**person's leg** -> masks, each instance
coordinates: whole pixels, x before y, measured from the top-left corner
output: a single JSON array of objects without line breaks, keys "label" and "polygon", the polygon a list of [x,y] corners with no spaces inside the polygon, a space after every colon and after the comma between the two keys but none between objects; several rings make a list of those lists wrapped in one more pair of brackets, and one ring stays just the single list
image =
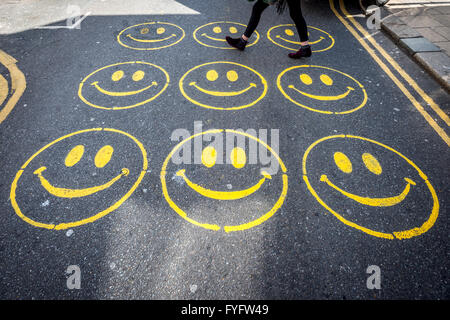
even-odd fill
[{"label": "person's leg", "polygon": [[269,5],[263,1],[262,0],[258,0],[253,7],[251,16],[248,24],[243,36],[244,40],[248,40],[256,29],[256,28],[259,23],[262,13]]},{"label": "person's leg", "polygon": [[240,50],[244,50],[248,40],[251,36],[259,23],[262,13],[269,5],[265,3],[265,2],[261,0],[257,0],[253,7],[251,16],[249,22],[245,31],[243,35],[239,38],[232,38],[227,35],[226,40],[230,46],[234,47]]},{"label": "person's leg", "polygon": [[301,1],[299,0],[287,0],[288,8],[289,6],[290,16],[291,18],[294,22],[297,30],[300,37],[301,45],[307,45],[309,40],[308,34],[307,25],[302,13],[301,5]]},{"label": "person's leg", "polygon": [[290,16],[294,22],[298,33],[300,37],[300,42],[301,48],[295,53],[289,53],[289,57],[296,59],[303,57],[307,57],[311,56],[311,49],[309,45],[309,41],[307,25],[302,13],[300,0],[287,0],[288,8],[289,6]]}]

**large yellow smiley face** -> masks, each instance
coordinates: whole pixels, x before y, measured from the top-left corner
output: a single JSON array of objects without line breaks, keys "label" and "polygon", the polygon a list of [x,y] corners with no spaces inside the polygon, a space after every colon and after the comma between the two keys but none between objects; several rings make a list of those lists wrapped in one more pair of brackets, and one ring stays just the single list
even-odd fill
[{"label": "large yellow smiley face", "polygon": [[[235,49],[228,45],[225,39],[226,36],[236,37],[240,37],[245,31],[246,25],[239,23],[223,21],[213,22],[203,25],[199,27],[193,32],[193,36],[196,41],[202,45],[208,47],[219,49]],[[255,35],[248,41],[247,47],[253,46],[258,42],[260,37],[258,32],[255,30]]]},{"label": "large yellow smiley face", "polygon": [[436,221],[439,211],[439,204],[436,192],[425,174],[409,159],[394,149],[376,141],[361,137],[349,135],[337,135],[323,138],[313,143],[307,150],[303,158],[303,178],[307,185],[309,190],[319,203],[343,223],[373,236],[388,239],[405,239],[420,235],[428,231]]},{"label": "large yellow smiley face", "polygon": [[32,226],[48,229],[60,230],[75,227],[96,221],[118,208],[134,191],[140,183],[147,169],[147,154],[142,144],[134,137],[123,131],[107,128],[96,128],[74,132],[57,139],[46,145],[30,157],[17,173],[11,187],[10,197],[12,205],[17,215]]},{"label": "large yellow smiley face", "polygon": [[17,103],[20,98],[25,90],[26,86],[26,80],[24,75],[16,65],[17,61],[12,57],[0,50],[0,123],[2,123]]},{"label": "large yellow smiley face", "polygon": [[179,85],[180,90],[185,98],[195,104],[206,108],[218,110],[237,110],[247,108],[253,106],[266,95],[268,87],[265,78],[256,71],[246,66],[232,62],[219,61],[207,63],[194,67],[184,74],[180,80]]},{"label": "large yellow smiley face", "polygon": [[[261,224],[269,219],[282,205],[287,194],[288,180],[284,164],[274,150],[258,138],[240,131],[219,129],[206,131],[188,138],[178,144],[165,159],[161,172],[161,179],[163,194],[170,207],[184,219],[197,226],[210,230],[217,231],[222,229],[226,232],[247,230]],[[223,147],[203,146],[200,164],[182,163],[175,161],[174,157],[190,149],[190,145],[196,138],[212,136],[221,134],[247,141],[246,147],[233,146],[230,151]],[[259,164],[253,161],[249,151],[250,145],[256,146],[269,153],[279,165],[279,171],[270,173]]]},{"label": "large yellow smiley face", "polygon": [[[284,24],[271,27],[267,33],[268,39],[276,45],[292,51],[297,51],[300,45],[299,38],[294,24]],[[335,42],[334,38],[328,33],[316,27],[308,26],[309,33],[308,35],[310,40],[309,42],[312,47],[312,52],[322,52],[326,51],[330,49],[334,46]]]},{"label": "large yellow smiley face", "polygon": [[151,63],[135,61],[136,62],[128,62],[118,63],[106,66],[94,71],[83,79],[79,86],[78,94],[81,100],[90,106],[101,109],[116,110],[133,108],[151,102],[164,92],[170,81],[168,73],[162,68]]},{"label": "large yellow smiley face", "polygon": [[185,37],[185,33],[183,29],[175,24],[164,22],[149,22],[131,26],[121,31],[118,36],[117,39],[120,44],[125,47],[136,50],[156,50],[166,48],[174,45],[180,42]]},{"label": "large yellow smiley face", "polygon": [[363,85],[354,78],[349,75],[337,70],[327,67],[306,65],[291,67],[281,72],[277,79],[277,85],[282,94],[291,102],[303,108],[316,112],[326,114],[347,114],[358,110],[365,106],[367,102],[367,94]]}]

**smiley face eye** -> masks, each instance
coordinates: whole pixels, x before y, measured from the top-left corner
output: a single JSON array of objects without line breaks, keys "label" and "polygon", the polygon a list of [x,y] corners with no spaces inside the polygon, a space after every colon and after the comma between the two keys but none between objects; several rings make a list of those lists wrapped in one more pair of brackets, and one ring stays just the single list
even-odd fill
[{"label": "smiley face eye", "polygon": [[165,31],[165,28],[161,27],[159,28],[158,28],[156,32],[157,32],[158,35],[160,35],[164,33],[165,33],[166,29]]},{"label": "smiley face eye", "polygon": [[229,29],[230,33],[234,34],[238,32],[237,28],[233,27],[230,27]]},{"label": "smiley face eye", "polygon": [[305,74],[301,74],[300,76],[300,80],[305,84],[307,85],[311,85],[313,81],[312,79],[309,75]]},{"label": "smiley face eye", "polygon": [[143,79],[145,75],[145,72],[141,70],[136,71],[133,75],[132,78],[135,81],[139,81]]},{"label": "smiley face eye", "polygon": [[114,149],[109,145],[105,145],[107,146],[102,147],[97,153],[94,160],[96,167],[101,168],[103,168],[110,160],[112,156]]},{"label": "smiley face eye", "polygon": [[230,159],[232,164],[236,169],[240,169],[244,167],[246,163],[246,155],[245,151],[242,148],[238,147],[234,147],[230,154]]},{"label": "smiley face eye", "polygon": [[202,156],[201,158],[203,165],[209,168],[213,167],[215,165],[217,158],[217,153],[214,147],[208,146],[202,152]]},{"label": "smiley face eye", "polygon": [[217,26],[213,28],[213,32],[217,34],[221,33],[222,31],[223,30],[219,27]]},{"label": "smiley face eye", "polygon": [[149,32],[149,28],[143,28],[140,30],[140,34],[145,35],[143,34],[148,34]]},{"label": "smiley face eye", "polygon": [[114,72],[111,77],[112,81],[118,81],[123,78],[124,74],[124,71],[120,70],[119,70],[115,72]]},{"label": "smiley face eye", "polygon": [[343,153],[341,152],[336,152],[334,155],[334,160],[336,165],[342,172],[347,173],[351,173],[352,171],[352,164],[348,157]]},{"label": "smiley face eye", "polygon": [[320,80],[326,85],[329,86],[333,85],[333,80],[327,75],[323,74],[320,76]]},{"label": "smiley face eye", "polygon": [[67,155],[65,159],[65,164],[67,167],[71,167],[78,163],[82,157],[85,149],[83,145],[78,145],[71,149],[71,150]]},{"label": "smiley face eye", "polygon": [[227,79],[232,82],[234,82],[238,80],[238,75],[236,71],[232,70],[231,70],[227,72]]},{"label": "smiley face eye", "polygon": [[294,32],[290,29],[285,29],[285,34],[288,36],[293,36],[294,34]]},{"label": "smiley face eye", "polygon": [[377,175],[380,175],[382,172],[382,168],[379,162],[374,156],[369,153],[365,153],[362,155],[362,159],[364,163],[368,170]]},{"label": "smiley face eye", "polygon": [[218,74],[216,70],[212,69],[207,72],[206,77],[209,81],[214,81],[218,79]]}]

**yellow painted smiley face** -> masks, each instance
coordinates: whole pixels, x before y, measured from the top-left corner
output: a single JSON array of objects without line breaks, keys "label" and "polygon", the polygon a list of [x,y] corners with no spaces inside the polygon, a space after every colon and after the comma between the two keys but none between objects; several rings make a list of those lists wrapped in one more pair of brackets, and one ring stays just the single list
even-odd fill
[{"label": "yellow painted smiley face", "polygon": [[425,233],[432,227],[438,217],[439,209],[439,204],[436,192],[425,174],[409,159],[394,149],[376,141],[361,137],[349,135],[337,135],[323,138],[313,143],[307,150],[303,158],[303,178],[314,198],[340,221],[346,225],[357,229],[373,236],[386,239],[408,239]]},{"label": "yellow painted smiley face", "polygon": [[[223,230],[227,232],[247,230],[261,224],[269,219],[282,205],[286,196],[288,185],[288,180],[285,167],[282,161],[272,148],[254,136],[239,131],[218,129],[206,131],[188,138],[179,143],[170,153],[165,160],[161,172],[161,179],[163,194],[170,207],[185,220],[197,226],[214,231]],[[230,150],[222,146],[202,146],[201,163],[197,164],[189,163],[180,163],[173,159],[181,153],[185,153],[196,138],[223,134],[247,142],[245,147],[235,146]],[[273,156],[279,165],[279,170],[271,173],[256,162],[251,160],[254,153],[249,152],[250,145],[259,146]]]},{"label": "yellow painted smiley face", "polygon": [[4,51],[0,50],[0,123],[2,123],[15,106],[25,90],[26,86],[26,80],[24,75],[21,71],[17,66],[17,61],[12,57],[5,53]]},{"label": "yellow painted smiley face", "polygon": [[151,102],[164,92],[170,81],[168,73],[162,68],[156,65],[145,62],[136,61],[134,62],[128,62],[118,63],[106,66],[94,71],[83,79],[79,86],[78,94],[81,100],[90,106],[101,109],[116,110],[133,108]]},{"label": "yellow painted smiley face", "polygon": [[147,169],[147,154],[142,144],[134,137],[123,131],[107,128],[94,128],[75,132],[56,139],[42,148],[30,157],[17,173],[11,187],[10,197],[12,205],[17,215],[26,222],[36,227],[59,230],[75,227],[96,221],[118,208],[134,191],[140,183]]},{"label": "yellow painted smiley face", "polygon": [[207,63],[194,67],[184,74],[180,80],[179,85],[180,90],[185,98],[191,102],[202,107],[217,110],[237,110],[247,108],[253,106],[266,95],[268,86],[265,78],[256,71],[246,66],[232,62],[219,61]]},{"label": "yellow painted smiley face", "polygon": [[[268,39],[273,43],[281,47],[292,51],[296,51],[299,49],[300,43],[299,37],[294,24],[284,24],[271,27],[267,33]],[[313,52],[322,52],[326,51],[330,49],[334,46],[335,42],[334,38],[330,34],[325,31],[315,27],[308,26],[309,33],[308,34],[310,40],[309,41]]]},{"label": "yellow painted smiley face", "polygon": [[[225,39],[226,36],[235,37],[233,38],[239,37],[245,32],[246,25],[240,23],[224,21],[220,21],[218,22],[214,22],[208,23],[199,27],[193,32],[193,36],[196,41],[200,44],[204,46],[219,49],[235,49],[228,45]],[[255,35],[251,37],[247,45],[249,47],[254,45],[258,42],[260,37],[258,32],[255,30]]]},{"label": "yellow painted smiley face", "polygon": [[145,23],[139,24],[128,27],[120,32],[117,38],[118,41],[121,45],[130,49],[139,50],[156,50],[170,47],[182,41],[185,36],[184,30],[180,27],[174,24],[165,22],[149,22]]},{"label": "yellow painted smiley face", "polygon": [[363,85],[351,76],[340,71],[327,67],[308,65],[291,67],[281,72],[277,79],[277,85],[283,96],[293,103],[303,108],[316,112],[326,114],[347,114],[358,110],[365,106],[367,102],[367,94]]}]

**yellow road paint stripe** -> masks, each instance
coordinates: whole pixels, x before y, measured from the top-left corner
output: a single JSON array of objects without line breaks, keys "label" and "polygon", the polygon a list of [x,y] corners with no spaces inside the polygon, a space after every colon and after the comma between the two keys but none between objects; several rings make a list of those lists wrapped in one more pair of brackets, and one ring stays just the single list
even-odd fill
[{"label": "yellow road paint stripe", "polygon": [[411,86],[424,100],[439,116],[450,127],[450,119],[448,115],[437,105],[431,97],[426,94],[416,82],[416,81],[412,79],[406,71],[398,65],[396,61],[380,46],[372,36],[350,15],[346,9],[345,5],[342,0],[340,0],[340,6],[342,11],[358,30],[363,34],[364,38],[368,40],[381,54],[394,68]]},{"label": "yellow road paint stripe", "polygon": [[0,76],[0,106],[5,101],[8,95],[8,83],[6,79],[1,75]]},{"label": "yellow road paint stripe", "polygon": [[446,133],[436,122],[424,109],[421,105],[392,72],[387,66],[375,53],[373,49],[371,49],[364,39],[360,37],[360,36],[356,31],[337,11],[334,5],[334,0],[329,0],[331,10],[344,25],[360,43],[364,48],[381,68],[391,79],[412,103],[419,112],[444,141],[450,147],[450,138]]}]

